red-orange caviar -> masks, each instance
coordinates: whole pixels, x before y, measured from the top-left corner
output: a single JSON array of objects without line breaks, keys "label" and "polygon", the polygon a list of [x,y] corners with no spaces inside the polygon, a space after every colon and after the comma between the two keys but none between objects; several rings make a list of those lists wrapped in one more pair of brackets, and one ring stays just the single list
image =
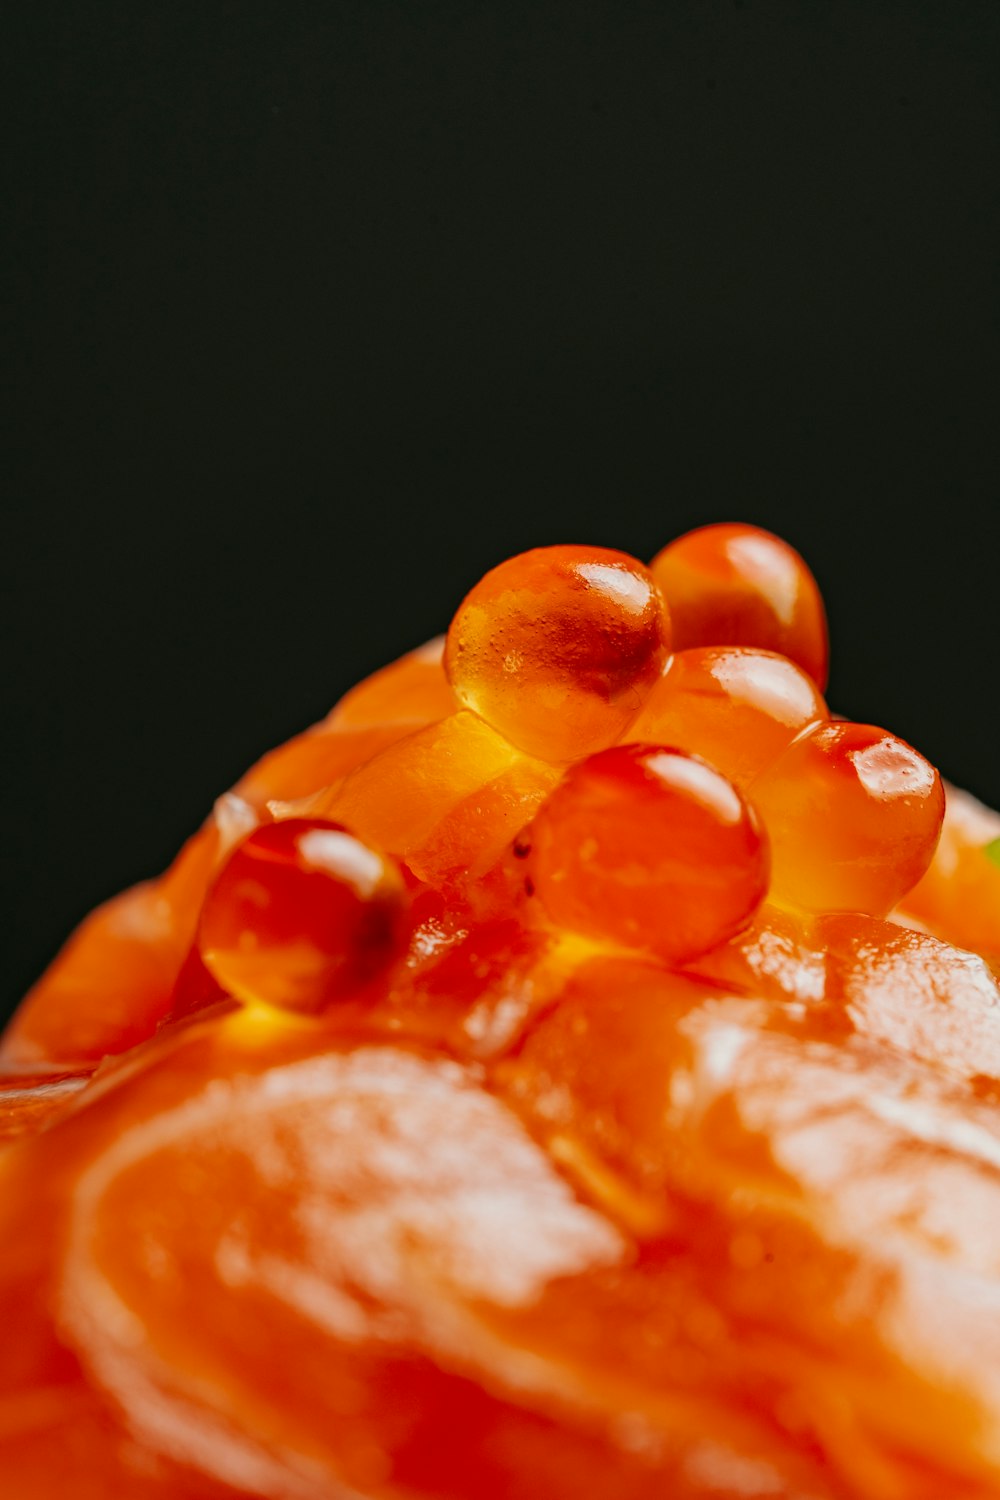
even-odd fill
[{"label": "red-orange caviar", "polygon": [[587,546],[540,548],[503,562],[470,591],[447,633],[358,685],[316,727],[266,755],[225,795],[167,872],[93,912],[26,999],[0,1043],[0,1489],[14,1500],[250,1500],[792,1500],[999,1500],[1000,1471],[1000,818],[949,787],[914,749],[885,731],[828,716],[826,620],[813,576],[791,547],[755,527],[726,525],[687,534],[645,566],[625,554]]}]

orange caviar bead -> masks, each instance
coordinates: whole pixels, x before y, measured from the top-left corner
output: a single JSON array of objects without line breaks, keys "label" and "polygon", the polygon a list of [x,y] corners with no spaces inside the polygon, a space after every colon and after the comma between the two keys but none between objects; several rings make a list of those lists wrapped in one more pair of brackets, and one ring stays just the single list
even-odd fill
[{"label": "orange caviar bead", "polygon": [[573,767],[537,815],[527,834],[530,877],[547,914],[556,924],[582,934],[653,953],[672,962],[684,962],[712,948],[737,932],[750,918],[766,891],[768,868],[767,843],[754,812],[736,788],[706,762],[673,749],[635,744],[611,748]]},{"label": "orange caviar bead", "polygon": [[624,734],[659,675],[669,647],[669,621],[653,577],[641,563],[624,553],[598,547],[558,546],[532,550],[509,559],[485,575],[459,607],[446,638],[445,666],[457,697],[522,750],[548,761],[567,761],[611,745]]},{"label": "orange caviar bead", "polygon": [[674,654],[629,732],[636,740],[661,743],[690,751],[706,759],[739,786],[745,787],[806,727],[826,718],[829,712],[813,680],[792,661],[776,654],[744,647],[691,648]]},{"label": "orange caviar bead", "polygon": [[301,1012],[316,1013],[370,979],[397,950],[404,902],[404,885],[397,866],[336,823],[291,819],[259,828],[236,847],[209,892],[201,917],[197,943],[208,971],[228,993],[247,1002],[258,1001]]},{"label": "orange caviar bead", "polygon": [[174,983],[169,1010],[162,1025],[166,1028],[177,1021],[221,1004],[227,1004],[231,1007],[234,1002],[206,966],[196,942],[193,942]]},{"label": "orange caviar bead", "polygon": [[671,610],[675,649],[707,645],[747,645],[774,651],[793,659],[824,691],[828,675],[828,633],[823,601],[815,579],[799,554],[783,540],[760,528],[739,523],[721,523],[693,530],[666,546],[653,561],[650,568]]},{"label": "orange caviar bead", "polygon": [[772,852],[772,893],[780,900],[814,911],[855,911],[884,916],[924,873],[933,855],[943,819],[944,797],[939,773],[908,744],[879,728],[846,722],[827,722],[799,737],[753,784],[749,793],[768,826]]}]

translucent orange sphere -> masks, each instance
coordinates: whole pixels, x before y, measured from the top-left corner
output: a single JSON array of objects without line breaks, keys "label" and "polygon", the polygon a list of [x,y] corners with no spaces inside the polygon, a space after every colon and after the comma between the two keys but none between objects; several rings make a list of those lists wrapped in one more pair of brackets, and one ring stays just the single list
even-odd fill
[{"label": "translucent orange sphere", "polygon": [[645,565],[623,553],[598,547],[559,546],[536,549],[513,557],[486,574],[463,601],[447,634],[445,667],[457,697],[516,746],[544,760],[563,762],[611,745],[625,733],[659,675],[670,644],[669,620],[658,589]]},{"label": "translucent orange sphere", "polygon": [[826,722],[794,741],[752,785],[749,793],[767,825],[772,848],[772,893],[779,899],[811,911],[853,911],[884,916],[920,878],[931,861],[940,833],[944,810],[944,793],[938,772],[908,744],[878,727],[845,722]]},{"label": "translucent orange sphere", "polygon": [[739,786],[745,786],[771,763],[801,730],[828,717],[827,707],[813,680],[792,661],[776,654],[744,647],[705,647],[676,652],[630,729],[630,738],[682,748],[703,757]]},{"label": "translucent orange sphere", "polygon": [[766,839],[753,810],[731,782],[700,759],[670,748],[631,744],[606,750],[573,767],[539,812],[525,837],[530,880],[553,923],[584,935],[652,953],[671,962],[683,962],[705,952],[736,933],[751,917],[767,889],[768,859]]},{"label": "translucent orange sphere", "polygon": [[227,993],[245,1002],[260,1002],[313,1015],[370,980],[396,952],[403,924],[404,884],[395,864],[335,823],[292,819],[258,828],[235,849],[208,894],[199,926],[198,945],[206,968]]},{"label": "translucent orange sphere", "polygon": [[824,605],[816,581],[802,558],[789,544],[763,529],[739,523],[721,523],[693,530],[668,545],[655,558],[650,567],[671,611],[675,649],[712,645],[745,645],[777,652],[794,660],[824,691],[828,675],[828,634]]}]

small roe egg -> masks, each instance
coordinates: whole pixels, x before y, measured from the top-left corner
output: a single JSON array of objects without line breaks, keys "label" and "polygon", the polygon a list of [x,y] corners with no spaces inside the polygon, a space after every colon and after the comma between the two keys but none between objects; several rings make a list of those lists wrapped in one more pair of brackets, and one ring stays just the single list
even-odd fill
[{"label": "small roe egg", "polygon": [[659,676],[670,645],[670,622],[657,586],[645,566],[625,553],[597,547],[557,546],[536,549],[511,558],[485,575],[459,607],[446,638],[445,666],[456,697],[517,747],[545,761],[565,762],[609,746],[624,734]]},{"label": "small roe egg", "polygon": [[235,848],[208,893],[199,925],[198,944],[205,966],[227,993],[246,1002],[263,1002],[292,1011],[315,1014],[373,978],[399,950],[405,898],[403,881],[396,864],[337,824],[315,820],[291,819],[257,828]]},{"label": "small roe egg", "polygon": [[750,646],[779,653],[796,662],[824,692],[828,675],[828,630],[821,593],[806,563],[788,543],[761,528],[739,523],[722,523],[698,528],[669,543],[655,558],[650,567],[671,611],[675,650],[714,645]]},{"label": "small roe egg", "polygon": [[768,827],[772,852],[772,894],[779,900],[809,911],[855,911],[883,917],[915,885],[930,864],[940,833],[944,811],[944,795],[940,775],[916,750],[895,736],[872,726],[841,721],[822,723],[794,741],[750,787],[749,794]]},{"label": "small roe egg", "polygon": [[633,744],[608,749],[572,767],[526,831],[530,880],[548,916],[558,926],[592,938],[651,953],[672,963],[686,962],[731,937],[748,922],[765,894],[768,877],[768,843],[753,808],[722,774],[698,758],[671,748]]}]

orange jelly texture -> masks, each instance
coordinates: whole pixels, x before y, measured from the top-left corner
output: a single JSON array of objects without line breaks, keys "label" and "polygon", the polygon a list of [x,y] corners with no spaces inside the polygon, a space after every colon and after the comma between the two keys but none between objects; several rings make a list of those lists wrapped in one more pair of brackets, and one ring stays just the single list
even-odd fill
[{"label": "orange jelly texture", "polygon": [[828,717],[824,607],[807,565],[782,541],[747,525],[720,525],[672,541],[651,564],[594,546],[541,548],[499,565],[470,591],[447,634],[352,689],[321,723],[263,757],[217,805],[166,874],[112,900],[88,918],[23,1002],[0,1047],[0,1491],[14,1500],[234,1500],[970,1500],[1000,1500],[1000,818],[942,782],[920,754],[886,731]]}]

